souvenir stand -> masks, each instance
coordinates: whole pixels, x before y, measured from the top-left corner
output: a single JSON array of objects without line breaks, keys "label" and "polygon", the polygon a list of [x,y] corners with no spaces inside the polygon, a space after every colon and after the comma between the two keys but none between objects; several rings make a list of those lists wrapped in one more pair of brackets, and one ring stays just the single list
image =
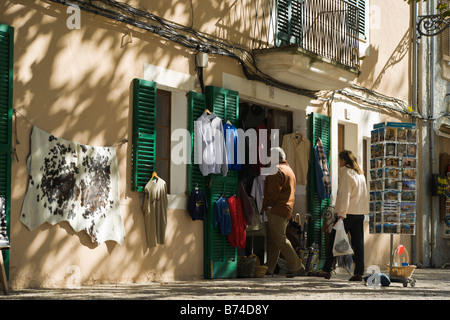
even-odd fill
[{"label": "souvenir stand", "polygon": [[[407,123],[388,122],[374,125],[374,130],[371,131],[370,192],[370,234],[390,234],[390,250],[391,254],[390,263],[388,267],[391,281],[400,280],[406,286],[409,282],[413,287],[415,280],[411,279],[411,274],[398,274],[398,270],[414,270],[415,266],[409,266],[409,261],[393,266],[393,234],[415,235],[417,206],[416,207],[417,193],[416,185],[417,169],[417,130],[415,124]],[[394,278],[399,275],[399,279]]]}]

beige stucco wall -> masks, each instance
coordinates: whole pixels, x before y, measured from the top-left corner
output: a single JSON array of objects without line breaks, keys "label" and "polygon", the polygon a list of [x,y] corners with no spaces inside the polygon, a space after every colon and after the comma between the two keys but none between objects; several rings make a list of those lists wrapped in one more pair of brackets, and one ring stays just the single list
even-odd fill
[{"label": "beige stucco wall", "polygon": [[[69,30],[65,24],[69,15],[65,6],[38,0],[5,0],[0,5],[0,22],[15,27],[14,68],[14,107],[20,111],[17,118],[17,152],[19,159],[12,168],[11,241],[10,276],[12,288],[43,286],[66,286],[79,277],[82,284],[152,281],[199,278],[203,276],[203,222],[193,221],[183,207],[185,199],[185,166],[172,166],[172,202],[168,210],[167,243],[152,249],[147,249],[140,194],[130,191],[131,157],[131,82],[134,77],[157,81],[165,89],[173,92],[172,124],[178,128],[185,126],[186,108],[185,91],[191,90],[199,91],[193,52],[179,45],[146,32],[85,12],[81,13],[81,30]],[[120,179],[121,212],[125,227],[126,236],[123,245],[110,241],[95,247],[85,233],[75,233],[67,223],[63,222],[53,226],[45,224],[30,232],[19,218],[28,179],[26,159],[30,149],[29,137],[33,125],[62,138],[85,144],[103,146],[115,144],[127,137],[130,142],[117,148]],[[408,101],[410,94],[406,79],[409,72],[408,29],[409,23],[408,6],[401,1],[386,7],[383,0],[370,0],[378,15],[371,26],[369,56],[363,61],[358,84],[390,96]],[[254,21],[240,19],[241,15],[250,10],[245,1],[234,1],[231,7],[222,1],[193,1],[194,16],[189,2],[130,0],[128,4],[149,8],[155,14],[184,25],[193,24],[195,29],[219,35],[228,40],[246,42],[246,35],[254,25]],[[204,72],[204,84],[220,86],[239,91],[242,99],[294,111],[294,127],[306,133],[305,109],[312,103],[307,98],[275,89],[271,92],[265,84],[245,80],[240,66],[233,59],[210,55],[209,66]],[[370,235],[366,232],[366,264],[383,265],[389,259],[389,235]],[[359,125],[358,138],[369,137],[372,124],[383,121],[407,121],[387,113],[376,114],[375,118],[366,119],[367,111],[358,111],[362,112],[351,123]],[[144,72],[156,68],[165,70],[166,79],[154,78],[158,75]],[[395,244],[406,244],[407,237],[395,237]],[[172,74],[190,80],[183,83],[176,82]],[[337,113],[334,122],[344,121],[343,114]],[[401,11],[406,13],[399,19],[390,15]],[[328,110],[324,108],[317,111],[327,114]]]},{"label": "beige stucco wall", "polygon": [[[67,15],[65,6],[39,1],[7,1],[0,4],[0,22],[15,27],[14,56],[14,87],[13,106],[19,110],[17,121],[17,152],[19,161],[12,164],[10,283],[13,288],[41,286],[65,286],[79,277],[81,284],[88,284],[109,282],[144,281],[200,278],[203,274],[203,222],[197,221],[193,222],[181,204],[170,205],[168,212],[166,244],[149,249],[146,242],[140,195],[130,190],[131,128],[131,82],[133,78],[144,78],[144,64],[151,64],[195,76],[193,54],[183,48],[144,32],[130,29],[119,23],[114,23],[92,14],[81,12],[81,30],[69,30],[66,26]],[[62,138],[90,145],[105,146],[115,145],[124,138],[129,138],[129,143],[116,148],[119,168],[121,209],[126,235],[124,243],[120,245],[112,241],[96,246],[85,233],[75,233],[66,221],[55,225],[44,224],[32,231],[20,222],[19,218],[28,180],[26,161],[30,148],[30,134],[33,125]],[[230,72],[236,69],[235,64],[226,61],[220,69],[225,68]],[[182,204],[184,191],[178,190]],[[213,75],[206,74],[209,84]]]},{"label": "beige stucco wall", "polygon": [[361,62],[361,73],[357,81],[358,84],[374,91],[408,102],[410,101],[410,86],[411,72],[410,68],[411,58],[411,41],[412,37],[410,21],[410,8],[407,2],[403,1],[389,1],[389,5],[385,0],[369,0],[369,43],[361,45],[366,49],[361,52],[361,56],[366,56]]},{"label": "beige stucco wall", "polygon": [[[384,0],[370,0],[368,9],[369,17],[367,21],[369,32],[367,40],[360,43],[360,55],[365,58],[361,61],[361,72],[355,83],[378,93],[410,103],[411,52],[410,9],[406,1],[390,1],[388,5]],[[346,147],[357,153],[359,162],[362,163],[363,155],[363,139],[368,139],[368,145],[370,149],[370,133],[374,124],[387,121],[398,122],[411,122],[411,118],[403,114],[360,102],[360,106],[354,101],[345,98],[336,100],[333,104],[332,131],[337,133],[337,125],[342,124],[346,126]],[[385,264],[389,264],[390,254],[390,235],[385,234],[377,235],[369,233],[369,222],[365,222],[365,262],[366,268],[372,265],[378,265],[383,269]],[[412,242],[415,237],[393,235],[393,246],[394,250],[399,244],[405,245],[411,258],[413,251]],[[332,165],[332,178],[335,193],[337,189],[337,134],[332,139],[332,154],[334,158]],[[420,228],[416,228],[419,232],[417,236],[421,237]],[[370,152],[367,158],[370,159]]]}]

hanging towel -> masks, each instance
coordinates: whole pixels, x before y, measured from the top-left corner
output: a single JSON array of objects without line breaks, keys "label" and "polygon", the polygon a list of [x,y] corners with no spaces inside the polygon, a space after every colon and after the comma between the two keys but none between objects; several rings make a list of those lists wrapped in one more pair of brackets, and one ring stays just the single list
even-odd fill
[{"label": "hanging towel", "polygon": [[95,244],[100,244],[108,240],[112,240],[122,244],[125,234],[123,222],[120,213],[119,178],[115,147],[98,147],[85,145],[58,138],[34,126],[31,137],[31,152],[27,160],[27,165],[29,176],[29,181],[21,213],[20,219],[31,231],[46,221],[52,225],[62,221],[68,221],[71,227],[77,232],[85,230]]},{"label": "hanging towel", "polygon": [[325,150],[322,143],[320,138],[318,138],[315,146],[314,151],[316,163],[315,165],[316,169],[316,175],[317,193],[319,198],[322,199],[330,198],[331,194],[331,182],[330,175],[328,167],[328,162]]}]

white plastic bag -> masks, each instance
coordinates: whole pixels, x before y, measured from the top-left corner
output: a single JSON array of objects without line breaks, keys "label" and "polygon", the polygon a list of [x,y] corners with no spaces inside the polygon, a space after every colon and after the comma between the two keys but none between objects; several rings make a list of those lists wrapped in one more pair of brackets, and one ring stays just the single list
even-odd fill
[{"label": "white plastic bag", "polygon": [[336,230],[336,234],[335,239],[333,245],[333,256],[350,255],[354,254],[353,250],[350,245],[347,234],[345,231],[344,224],[343,226],[343,221],[340,219],[335,225],[333,228]]}]

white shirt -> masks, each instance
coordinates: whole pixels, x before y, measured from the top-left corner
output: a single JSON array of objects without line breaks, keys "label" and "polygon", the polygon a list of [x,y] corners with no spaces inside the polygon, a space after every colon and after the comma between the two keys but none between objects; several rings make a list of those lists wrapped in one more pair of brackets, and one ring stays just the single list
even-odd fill
[{"label": "white shirt", "polygon": [[195,141],[194,143],[195,147],[194,162],[199,165],[199,168],[203,176],[220,173],[224,176],[226,176],[228,171],[224,135],[222,121],[215,113],[208,114],[204,112],[195,122],[194,127],[194,137]]},{"label": "white shirt", "polygon": [[339,167],[339,173],[338,188],[335,206],[335,211],[338,215],[345,218],[347,214],[360,215],[369,214],[369,201],[367,187],[365,178],[363,174],[358,174],[355,170],[345,167]]}]

